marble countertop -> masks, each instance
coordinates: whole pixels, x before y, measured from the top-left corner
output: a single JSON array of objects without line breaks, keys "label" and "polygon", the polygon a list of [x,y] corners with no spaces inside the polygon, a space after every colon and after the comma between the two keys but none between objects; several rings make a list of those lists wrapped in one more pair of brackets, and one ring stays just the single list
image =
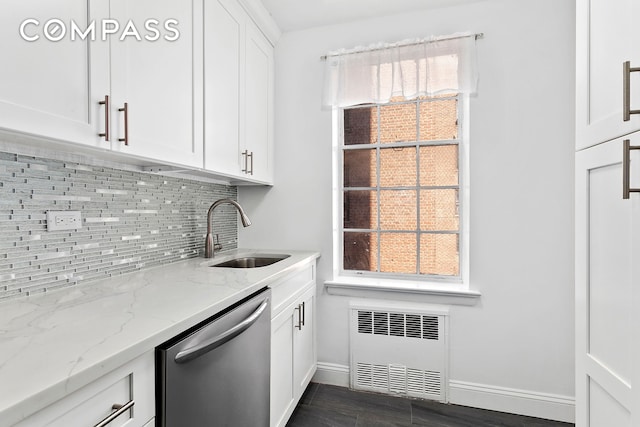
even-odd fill
[{"label": "marble countertop", "polygon": [[[255,251],[240,249],[217,254],[215,259],[193,258],[187,260],[21,299],[0,303],[0,426],[11,425],[21,420],[148,351],[172,337],[318,257],[320,253],[300,251]],[[264,253],[288,253],[290,257],[272,265],[253,269],[209,268],[211,264],[255,252]]]}]

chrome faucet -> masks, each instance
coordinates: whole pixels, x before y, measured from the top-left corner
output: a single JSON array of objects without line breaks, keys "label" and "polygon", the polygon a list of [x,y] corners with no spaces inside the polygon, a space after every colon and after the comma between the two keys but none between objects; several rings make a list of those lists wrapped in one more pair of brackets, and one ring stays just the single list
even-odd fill
[{"label": "chrome faucet", "polygon": [[241,206],[236,202],[236,201],[226,198],[228,199],[220,199],[214,202],[210,207],[208,211],[207,218],[207,231],[205,243],[205,258],[213,258],[215,253],[214,246],[214,241],[212,231],[212,215],[213,211],[218,205],[223,204],[229,204],[235,207],[240,215],[241,222],[244,227],[250,226],[251,222]]}]

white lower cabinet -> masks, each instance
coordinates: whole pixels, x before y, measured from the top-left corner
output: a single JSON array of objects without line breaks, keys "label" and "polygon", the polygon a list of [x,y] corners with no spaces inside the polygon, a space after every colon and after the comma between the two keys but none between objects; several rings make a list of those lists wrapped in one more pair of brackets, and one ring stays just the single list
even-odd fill
[{"label": "white lower cabinet", "polygon": [[[98,425],[112,427],[154,427],[155,401],[154,353],[150,351],[58,401],[20,422],[14,427],[89,427]],[[116,412],[120,414],[108,423],[107,418]]]},{"label": "white lower cabinet", "polygon": [[640,144],[640,131],[575,153],[576,154],[576,259],[575,263],[576,333],[576,427],[640,427],[640,365],[636,362],[640,356],[640,341],[637,334],[640,329],[640,262],[640,190]]},{"label": "white lower cabinet", "polygon": [[270,427],[280,427],[286,424],[316,370],[317,363],[315,323],[315,304],[316,288],[314,263],[300,271],[291,275],[272,287],[271,358],[271,404]]}]

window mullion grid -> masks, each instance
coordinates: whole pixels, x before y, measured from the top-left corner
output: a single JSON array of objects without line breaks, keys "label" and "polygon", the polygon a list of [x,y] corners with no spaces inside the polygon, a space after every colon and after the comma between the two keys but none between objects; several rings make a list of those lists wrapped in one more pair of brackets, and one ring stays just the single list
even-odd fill
[{"label": "window mullion grid", "polygon": [[[463,166],[463,144],[459,143],[457,151],[458,155],[458,185],[457,198],[458,226],[457,253],[458,251],[458,273],[459,277],[463,276],[462,266],[463,268],[462,259],[462,233],[464,226],[463,210],[460,209],[460,201],[463,194],[463,187],[460,182],[463,182],[463,174],[467,172]],[[460,107],[461,100],[458,94],[456,97],[456,113],[457,135],[459,139],[462,134],[462,125],[460,116],[461,106]]]},{"label": "window mullion grid", "polygon": [[376,106],[377,139],[376,144],[376,196],[377,202],[376,204],[377,210],[376,238],[376,249],[377,253],[376,258],[376,272],[381,272],[381,209],[380,205],[381,201],[380,181],[381,177],[380,160],[380,148],[381,140],[380,133],[381,135],[380,124],[380,106]]},{"label": "window mullion grid", "polygon": [[340,271],[341,273],[345,271],[344,265],[345,253],[344,245],[346,234],[344,226],[345,209],[344,202],[346,192],[344,172],[345,156],[344,148],[346,147],[345,143],[344,120],[344,110],[342,110],[340,115],[339,136],[340,140],[339,147],[339,158],[340,162],[339,183],[340,191],[339,204],[341,208],[340,211],[340,215],[338,220],[339,224],[339,235],[340,239],[339,247]]},{"label": "window mullion grid", "polygon": [[[394,143],[374,144],[357,144],[345,146],[342,147],[342,150],[347,151],[354,150],[367,149],[373,149],[378,147],[378,146],[386,148],[401,148],[406,147],[410,148],[416,146],[416,141],[409,142],[398,142]],[[452,139],[450,140],[439,140],[417,141],[417,142],[420,147],[431,146],[458,145],[460,145],[460,139]]]},{"label": "window mullion grid", "polygon": [[415,274],[420,274],[421,247],[420,242],[421,217],[420,214],[421,209],[420,196],[420,143],[419,145],[420,137],[420,110],[421,104],[418,98],[416,101],[416,142],[415,146],[416,154],[416,179],[415,183],[416,205],[416,231],[415,235],[416,239],[416,267]]},{"label": "window mullion grid", "polygon": [[[369,232],[373,233],[377,242],[376,248],[377,258],[375,272],[392,278],[393,274],[381,273],[381,235],[382,231],[381,222],[381,190],[414,190],[416,194],[416,247],[416,274],[420,276],[421,242],[421,235],[426,234],[454,234],[458,236],[458,267],[460,272],[461,264],[461,258],[462,212],[459,212],[459,225],[457,230],[422,230],[420,222],[420,208],[421,204],[420,195],[421,190],[439,190],[450,189],[457,190],[458,197],[461,198],[461,174],[465,172],[460,168],[462,158],[460,137],[450,140],[436,140],[420,141],[420,108],[422,102],[442,101],[442,99],[436,100],[422,100],[410,101],[416,103],[416,128],[417,142],[384,143],[384,148],[403,147],[410,147],[416,149],[416,187],[409,186],[395,187],[381,187],[381,150],[383,146],[381,140],[381,115],[380,106],[376,104],[376,121],[377,141],[372,144],[360,144],[352,146],[342,146],[342,162],[344,162],[344,151],[362,149],[375,149],[376,155],[376,179],[375,188],[367,187],[356,187],[345,189],[343,180],[342,190],[343,194],[349,190],[373,190],[376,195],[376,211],[377,223],[375,229],[352,229],[348,231],[359,232]],[[458,145],[458,168],[459,172],[457,185],[435,186],[420,186],[420,148],[424,146],[440,146],[442,145]],[[461,124],[460,117],[459,98],[455,96],[458,100],[456,107],[457,121],[457,134],[460,135]],[[395,230],[386,230],[390,233],[402,233],[407,231]],[[344,226],[341,222],[342,234],[344,239]],[[432,277],[441,277],[437,274],[428,274]]]}]

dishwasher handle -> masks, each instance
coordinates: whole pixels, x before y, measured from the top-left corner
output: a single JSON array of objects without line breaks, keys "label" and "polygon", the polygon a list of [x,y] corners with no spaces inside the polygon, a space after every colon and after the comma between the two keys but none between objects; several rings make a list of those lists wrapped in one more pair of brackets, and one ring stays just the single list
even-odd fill
[{"label": "dishwasher handle", "polygon": [[266,298],[256,310],[244,320],[233,327],[211,339],[198,344],[195,346],[179,352],[174,359],[176,363],[181,364],[186,363],[197,358],[235,338],[254,324],[267,308],[269,303],[269,298]]}]

